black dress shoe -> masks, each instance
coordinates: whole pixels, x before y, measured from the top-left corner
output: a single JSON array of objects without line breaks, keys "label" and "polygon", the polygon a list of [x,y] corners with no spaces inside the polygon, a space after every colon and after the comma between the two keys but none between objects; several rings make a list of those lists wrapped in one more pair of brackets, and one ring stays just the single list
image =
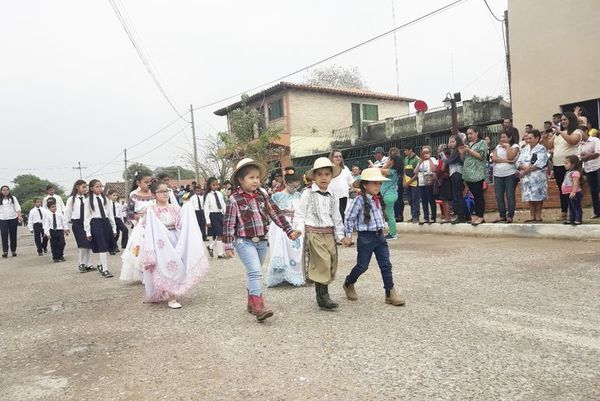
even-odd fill
[{"label": "black dress shoe", "polygon": [[43,253],[47,253],[47,249],[43,249]]},{"label": "black dress shoe", "polygon": [[8,253],[3,253],[2,256],[2,258],[7,258],[8,257]]},{"label": "black dress shoe", "polygon": [[85,268],[87,272],[96,270],[97,269],[93,266],[85,266]]},{"label": "black dress shoe", "polygon": [[117,248],[113,251],[116,253],[120,253],[122,251],[118,248]]},{"label": "black dress shoe", "polygon": [[17,253],[16,252],[12,252],[12,256],[15,257],[17,256]]},{"label": "black dress shoe", "polygon": [[80,273],[87,273],[88,271],[85,265],[84,264],[80,264],[78,268]]},{"label": "black dress shoe", "polygon": [[67,260],[63,257],[62,257],[58,260],[61,262],[63,262]]},{"label": "black dress shoe", "polygon": [[112,278],[113,276],[109,271],[109,270],[105,269],[107,270],[102,270],[101,273],[104,278]]},{"label": "black dress shoe", "polygon": [[43,252],[38,252],[38,256],[43,256]]},{"label": "black dress shoe", "polygon": [[61,261],[58,259],[53,259],[54,264],[55,263],[59,263]]},{"label": "black dress shoe", "polygon": [[208,246],[207,245],[207,249],[209,253],[210,257],[214,257],[213,249],[212,249]]},{"label": "black dress shoe", "polygon": [[112,255],[116,255],[116,252],[114,251],[110,251],[109,254]]}]

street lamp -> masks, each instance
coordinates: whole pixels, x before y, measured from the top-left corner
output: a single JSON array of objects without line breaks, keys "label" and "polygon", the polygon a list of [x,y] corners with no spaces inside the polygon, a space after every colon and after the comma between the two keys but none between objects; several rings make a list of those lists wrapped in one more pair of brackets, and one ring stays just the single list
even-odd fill
[{"label": "street lamp", "polygon": [[451,109],[451,131],[454,136],[458,133],[457,110],[456,104],[461,101],[461,95],[459,91],[453,95],[447,93],[445,98],[442,102],[447,109]]}]

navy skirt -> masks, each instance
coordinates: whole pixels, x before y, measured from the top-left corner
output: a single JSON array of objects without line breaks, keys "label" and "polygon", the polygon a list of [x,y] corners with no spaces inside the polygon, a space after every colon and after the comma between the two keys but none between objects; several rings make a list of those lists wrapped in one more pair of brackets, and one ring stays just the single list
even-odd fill
[{"label": "navy skirt", "polygon": [[210,213],[209,218],[210,218],[211,228],[211,232],[213,237],[222,236],[223,234],[223,214],[219,212],[215,212],[217,213]]},{"label": "navy skirt", "polygon": [[107,219],[95,218],[91,220],[91,225],[90,229],[92,237],[91,244],[91,248],[93,253],[97,253],[110,252],[112,249],[113,237],[112,228],[109,220]]},{"label": "navy skirt", "polygon": [[83,221],[80,219],[76,220],[71,220],[72,226],[73,235],[75,238],[78,248],[89,249],[91,248],[91,243],[87,239],[84,227]]}]

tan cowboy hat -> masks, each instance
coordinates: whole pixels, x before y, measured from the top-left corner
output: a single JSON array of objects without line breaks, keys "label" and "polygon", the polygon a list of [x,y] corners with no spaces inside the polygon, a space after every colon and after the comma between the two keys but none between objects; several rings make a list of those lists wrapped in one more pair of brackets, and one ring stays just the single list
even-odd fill
[{"label": "tan cowboy hat", "polygon": [[267,176],[267,169],[265,165],[250,158],[244,158],[238,162],[236,166],[231,175],[231,180],[233,185],[238,185],[236,178],[236,175],[242,167],[248,166],[252,166],[256,167],[259,171],[261,181],[265,180]]},{"label": "tan cowboy hat", "polygon": [[370,168],[364,169],[358,179],[352,183],[354,188],[360,188],[361,181],[389,181],[389,179],[383,176],[380,169],[381,168]]},{"label": "tan cowboy hat", "polygon": [[313,180],[313,175],[315,170],[322,168],[331,167],[333,171],[332,179],[336,177],[341,174],[341,168],[334,166],[333,162],[329,158],[325,157],[318,157],[315,161],[312,169],[307,171],[306,174],[307,178]]}]

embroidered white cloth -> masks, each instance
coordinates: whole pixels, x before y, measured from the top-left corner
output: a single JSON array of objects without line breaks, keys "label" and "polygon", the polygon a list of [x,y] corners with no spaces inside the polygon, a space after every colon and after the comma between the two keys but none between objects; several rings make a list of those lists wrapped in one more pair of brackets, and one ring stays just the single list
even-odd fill
[{"label": "embroidered white cloth", "polygon": [[[181,209],[177,206],[169,205],[167,209],[161,209],[154,206],[147,210],[144,237],[141,254],[144,271],[143,281],[146,292],[146,301],[151,302],[159,302],[165,300],[170,292],[176,296],[181,296],[196,284],[208,272],[208,259],[204,249],[202,235],[196,219],[194,207],[188,202]],[[171,216],[175,213],[176,219],[174,228],[169,230],[161,218],[160,213],[165,213]]]}]

